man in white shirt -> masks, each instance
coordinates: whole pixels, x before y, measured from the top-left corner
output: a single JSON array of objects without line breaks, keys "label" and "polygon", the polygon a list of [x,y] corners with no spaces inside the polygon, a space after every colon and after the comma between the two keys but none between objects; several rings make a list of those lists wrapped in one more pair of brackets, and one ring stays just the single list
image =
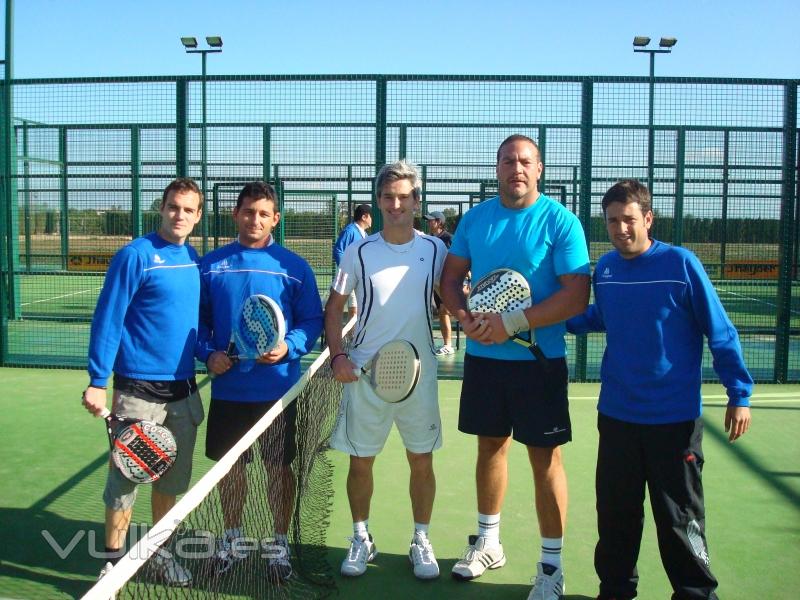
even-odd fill
[{"label": "man in white shirt", "polygon": [[[346,576],[361,576],[377,552],[368,524],[373,485],[372,471],[375,457],[382,449],[394,422],[402,437],[410,467],[410,493],[415,529],[408,554],[416,576],[421,579],[438,578],[439,570],[428,535],[435,492],[432,452],[441,446],[441,422],[438,404],[437,373],[429,310],[434,286],[438,285],[446,250],[441,240],[414,230],[414,217],[420,206],[421,182],[416,166],[403,160],[384,166],[376,178],[377,202],[383,216],[383,230],[351,245],[345,251],[326,306],[325,326],[334,377],[345,385],[340,411],[330,445],[350,455],[347,489],[353,521],[353,535],[348,553],[341,566],[341,573]],[[378,398],[370,386],[355,374],[386,342],[403,338],[417,347],[421,363],[420,380],[412,395],[401,403],[389,404]],[[341,314],[348,296],[354,289],[363,306],[349,354],[343,349]]]}]

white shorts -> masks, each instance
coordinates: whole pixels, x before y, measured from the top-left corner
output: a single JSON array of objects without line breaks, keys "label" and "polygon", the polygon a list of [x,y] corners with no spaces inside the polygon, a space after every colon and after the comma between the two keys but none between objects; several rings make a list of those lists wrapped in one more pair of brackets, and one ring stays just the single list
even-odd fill
[{"label": "white shorts", "polygon": [[395,404],[387,403],[376,396],[370,385],[362,379],[344,385],[343,397],[330,443],[331,447],[354,456],[363,457],[376,456],[382,450],[393,423],[396,424],[406,449],[413,453],[424,454],[440,448],[442,444],[442,431],[438,400],[438,391],[435,366],[426,377],[424,372],[413,394],[404,401]]}]

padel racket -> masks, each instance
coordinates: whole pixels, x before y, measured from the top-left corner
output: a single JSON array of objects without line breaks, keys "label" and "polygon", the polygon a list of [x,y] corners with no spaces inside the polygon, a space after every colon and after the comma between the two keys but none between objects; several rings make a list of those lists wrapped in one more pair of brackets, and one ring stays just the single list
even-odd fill
[{"label": "padel racket", "polygon": [[113,463],[127,479],[138,484],[151,483],[159,479],[175,462],[178,449],[173,435],[167,427],[150,421],[135,419],[112,414],[107,408],[99,415],[105,419]]},{"label": "padel racket", "polygon": [[275,301],[264,295],[258,294],[247,297],[244,301],[232,324],[231,337],[226,353],[231,360],[254,360],[271,351],[282,342],[285,336],[285,322],[281,309]]},{"label": "padel racket", "polygon": [[[532,306],[532,295],[530,286],[522,274],[511,269],[501,268],[490,272],[474,284],[468,297],[468,307],[471,312],[494,313],[510,312],[519,309],[526,309]],[[534,331],[530,329],[530,341],[516,333],[511,339],[515,342],[528,348],[545,369],[549,366],[548,360],[536,342]]]},{"label": "padel racket", "polygon": [[361,368],[361,373],[366,379],[378,397],[388,403],[395,403],[402,402],[410,396],[419,381],[421,366],[417,349],[409,342],[405,340],[394,340],[383,345],[368,363]]}]

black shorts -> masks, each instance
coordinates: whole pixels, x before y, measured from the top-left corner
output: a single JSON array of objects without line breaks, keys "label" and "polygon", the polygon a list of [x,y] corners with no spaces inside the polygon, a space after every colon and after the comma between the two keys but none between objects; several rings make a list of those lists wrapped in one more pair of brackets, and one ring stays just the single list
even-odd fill
[{"label": "black shorts", "polygon": [[571,426],[568,407],[568,370],[565,358],[549,358],[550,370],[545,373],[539,361],[513,361],[484,358],[466,354],[464,362],[464,377],[461,392],[458,429],[462,432],[486,437],[505,437],[513,435],[513,439],[528,446],[539,447],[555,447],[571,441]]},{"label": "black shorts", "polygon": [[[206,457],[216,461],[221,459],[252,427],[274,404],[274,402],[262,403],[239,402],[219,400],[211,398],[207,422],[206,445]],[[262,460],[266,463],[288,465],[294,460],[296,453],[296,425],[297,407],[293,402],[281,413],[258,440]],[[240,459],[248,463],[252,461],[252,452],[248,449]]]}]

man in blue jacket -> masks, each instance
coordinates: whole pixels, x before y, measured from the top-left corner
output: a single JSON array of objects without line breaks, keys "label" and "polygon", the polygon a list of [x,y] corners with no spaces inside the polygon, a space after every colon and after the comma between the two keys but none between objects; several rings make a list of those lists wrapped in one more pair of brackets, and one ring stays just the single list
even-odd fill
[{"label": "man in blue jacket", "polygon": [[[367,204],[361,204],[356,207],[354,214],[353,221],[344,228],[334,244],[332,254],[334,262],[337,268],[340,264],[346,248],[353,243],[365,238],[372,225],[371,205]],[[348,301],[348,320],[357,314],[357,299],[355,291],[350,294]]]},{"label": "man in blue jacket", "polygon": [[602,362],[598,420],[599,440],[596,483],[599,540],[595,552],[595,567],[600,580],[600,600],[636,598],[638,581],[637,562],[643,526],[645,484],[648,488],[662,560],[674,591],[673,599],[716,599],[717,581],[711,573],[705,535],[705,517],[701,475],[703,466],[701,376],[703,337],[707,336],[715,370],[727,391],[728,401],[724,424],[732,443],[748,430],[751,422],[749,403],[753,381],[745,366],[737,334],[699,260],[691,252],[651,239],[648,234],[654,218],[649,190],[636,180],[622,180],[609,189],[602,201],[608,235],[615,249],[599,259],[593,278],[595,301],[585,313],[567,321],[568,330],[574,333],[605,331],[607,344]]},{"label": "man in blue jacket", "polygon": [[[190,482],[196,431],[204,416],[195,378],[194,349],[196,342],[200,286],[196,251],[185,242],[202,213],[203,195],[193,180],[181,178],[170,183],[164,191],[160,207],[161,223],[157,231],[136,239],[119,250],[110,263],[92,320],[88,359],[90,382],[83,396],[83,406],[97,417],[106,406],[106,387],[113,371],[112,412],[134,418],[144,419],[164,424],[175,436],[178,449],[177,462],[152,486],[152,519],[156,523],[174,506],[177,495],[186,491]],[[109,471],[103,498],[105,503],[105,548],[107,561],[101,572],[104,576],[122,556],[138,487],[113,467]],[[191,573],[166,553],[158,553],[152,561],[166,584],[184,586],[191,584]]]},{"label": "man in blue jacket", "polygon": [[[275,242],[272,233],[280,219],[277,196],[271,185],[258,181],[244,185],[232,214],[238,230],[237,240],[205,255],[200,263],[201,291],[198,356],[216,376],[212,383],[206,442],[206,456],[219,461],[235,444],[300,378],[300,359],[312,349],[322,330],[322,308],[314,273],[304,259]],[[295,430],[296,406],[293,402],[273,424],[259,442],[260,456],[269,475],[268,500],[274,516],[274,536],[279,549],[268,554],[267,576],[274,580],[284,580],[292,574],[287,535],[294,501],[294,477],[291,465],[295,456]],[[253,294],[265,294],[278,304],[285,320],[286,332],[284,342],[257,360],[255,365],[232,362],[225,353],[230,337],[233,317],[244,299]],[[247,491],[246,463],[254,459],[248,451],[220,482],[220,496],[225,530],[216,559],[217,574],[224,574],[246,557],[242,517]]]}]

